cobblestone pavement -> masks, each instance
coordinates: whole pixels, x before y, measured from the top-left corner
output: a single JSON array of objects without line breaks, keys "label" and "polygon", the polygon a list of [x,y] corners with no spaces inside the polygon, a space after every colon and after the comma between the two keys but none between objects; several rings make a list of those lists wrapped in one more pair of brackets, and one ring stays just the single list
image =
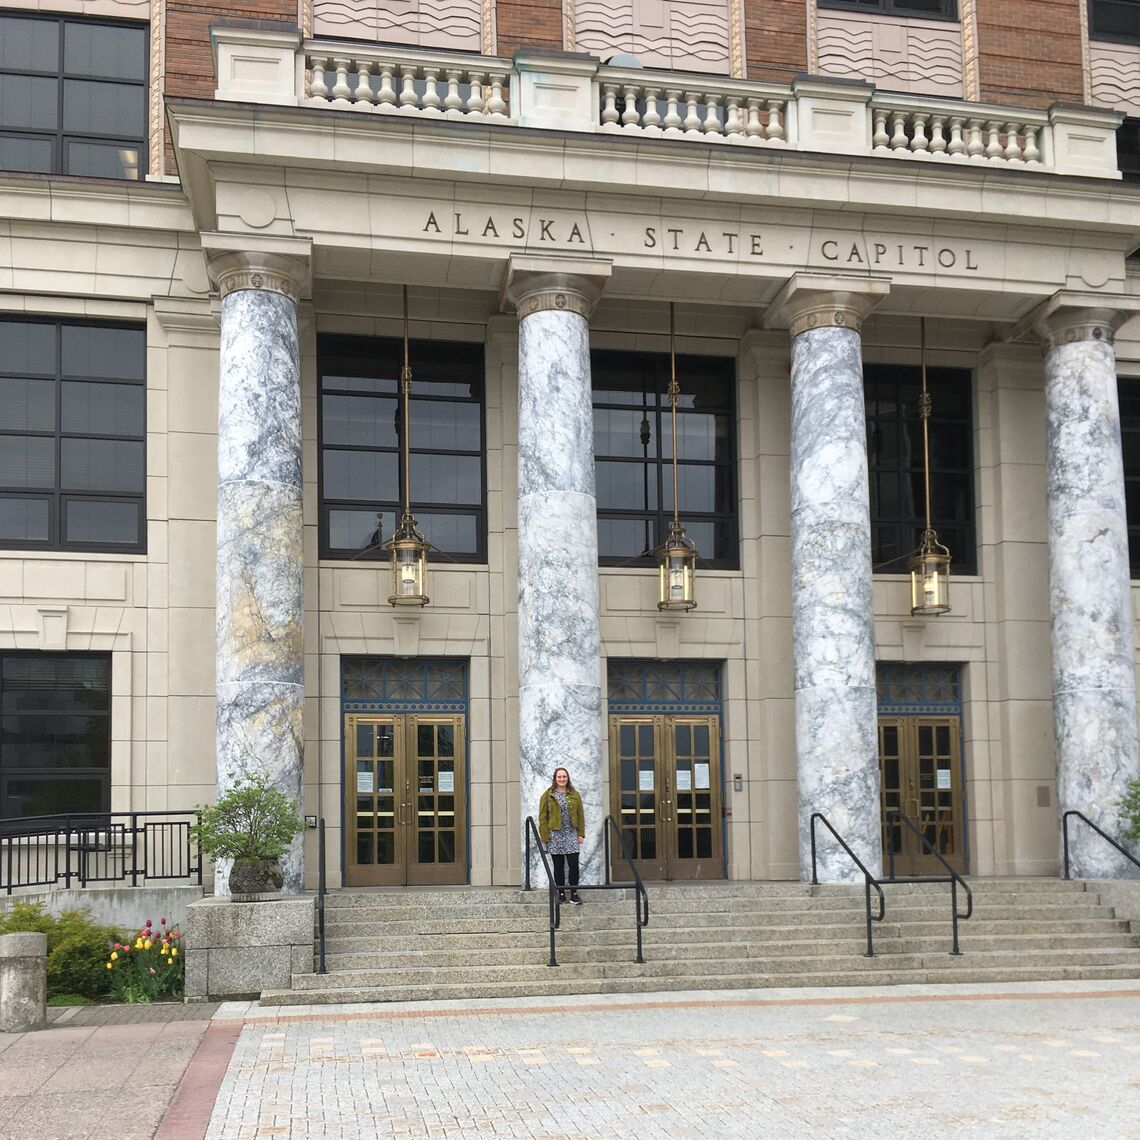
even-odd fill
[{"label": "cobblestone pavement", "polygon": [[986,1138],[1140,1138],[1140,991],[1128,981],[827,991],[760,991],[434,1003],[416,1006],[351,1006],[272,1010],[234,1004],[217,1015],[245,1022],[209,1120],[208,1140],[396,1136],[419,1137],[774,1137],[908,1137],[925,1134]]}]

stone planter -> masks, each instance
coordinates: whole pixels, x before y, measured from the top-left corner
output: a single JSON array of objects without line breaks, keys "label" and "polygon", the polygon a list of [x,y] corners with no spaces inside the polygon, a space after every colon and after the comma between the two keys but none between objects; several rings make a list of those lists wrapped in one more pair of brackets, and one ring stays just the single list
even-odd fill
[{"label": "stone planter", "polygon": [[283,876],[278,859],[235,859],[230,872],[228,881],[231,899],[236,902],[252,902],[280,898],[283,881]]}]

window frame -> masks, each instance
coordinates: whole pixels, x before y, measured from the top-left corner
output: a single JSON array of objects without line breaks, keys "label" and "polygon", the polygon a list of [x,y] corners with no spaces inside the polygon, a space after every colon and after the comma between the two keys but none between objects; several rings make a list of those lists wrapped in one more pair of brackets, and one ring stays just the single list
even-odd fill
[{"label": "window frame", "polygon": [[[932,512],[932,525],[942,539],[949,530],[960,529],[965,534],[967,550],[955,549],[955,543],[949,543],[953,573],[965,576],[975,576],[978,572],[978,546],[975,435],[974,430],[975,410],[974,375],[969,369],[931,365],[928,369],[928,387],[932,400],[931,425],[948,422],[960,424],[965,438],[968,462],[965,467],[932,467],[931,483],[932,503],[936,496],[939,474],[962,477],[966,493],[965,517],[961,520],[948,519]],[[921,440],[918,444],[917,461],[904,466],[900,456],[892,466],[880,466],[876,461],[871,437],[872,425],[884,418],[872,415],[866,393],[871,384],[893,381],[897,391],[903,384],[917,381],[920,370],[917,364],[882,363],[866,362],[864,366],[864,396],[867,445],[868,495],[871,532],[871,550],[874,574],[903,576],[909,573],[908,557],[918,547],[925,520],[917,511],[913,521],[894,516],[885,518],[877,513],[875,478],[877,474],[895,473],[901,486],[904,479],[922,474]],[[876,561],[876,527],[894,526],[899,537],[909,525],[915,533],[914,543],[890,560]],[[938,386],[948,381],[958,385],[968,400],[967,417],[944,417],[939,415]],[[899,413],[892,421],[900,430],[905,421],[918,421],[917,410],[912,417]]]},{"label": "window frame", "polygon": [[44,709],[33,714],[45,717],[82,715],[105,718],[107,764],[103,767],[88,766],[72,768],[50,767],[21,768],[5,766],[3,762],[3,742],[0,738],[0,819],[40,818],[23,816],[9,816],[8,811],[8,785],[14,780],[37,780],[51,782],[67,779],[98,780],[100,784],[100,805],[93,811],[55,812],[47,813],[51,819],[71,815],[107,814],[111,806],[111,787],[113,735],[112,726],[113,706],[113,667],[112,654],[108,652],[51,652],[11,650],[0,653],[0,716],[29,715],[3,712],[4,677],[7,660],[17,658],[83,659],[103,662],[106,672],[106,709],[77,715],[73,710]]},{"label": "window frame", "polygon": [[[48,523],[49,536],[47,541],[0,539],[0,550],[14,550],[145,555],[147,550],[147,392],[146,325],[139,322],[109,321],[2,314],[0,320],[4,324],[32,324],[53,326],[55,334],[55,370],[53,375],[31,375],[4,367],[5,362],[0,358],[0,382],[7,379],[51,380],[54,385],[54,426],[52,431],[31,429],[9,430],[0,422],[0,443],[11,437],[53,439],[55,444],[54,485],[51,490],[0,486],[0,499],[44,500],[49,504]],[[66,490],[62,484],[63,443],[65,439],[101,440],[141,444],[142,451],[142,471],[141,490],[137,493]],[[143,396],[142,434],[114,434],[63,430],[63,385],[70,382],[129,385],[141,389]],[[63,364],[62,338],[64,327],[94,327],[143,333],[142,374],[138,380],[66,373]],[[66,505],[72,501],[135,504],[139,522],[137,543],[109,543],[64,541]]]},{"label": "window frame", "polygon": [[881,15],[909,19],[916,19],[955,23],[960,23],[957,0],[941,0],[948,12],[937,14],[925,11],[910,10],[906,6],[906,0],[876,0],[875,4],[860,3],[856,0],[817,0],[817,7],[822,10],[843,11],[868,15]]},{"label": "window frame", "polygon": [[[717,379],[725,381],[729,397],[728,405],[700,409],[701,413],[727,417],[729,457],[725,460],[688,460],[678,455],[679,467],[710,468],[714,471],[714,499],[716,474],[723,470],[729,479],[728,497],[732,508],[727,512],[679,511],[683,523],[710,522],[714,525],[728,523],[733,557],[715,559],[698,545],[699,569],[737,571],[741,569],[740,542],[740,490],[737,405],[737,381],[735,359],[730,356],[678,353],[677,373],[680,378],[697,375],[702,363],[715,365]],[[608,358],[620,367],[621,357],[656,361],[658,386],[651,403],[644,408],[654,419],[659,455],[647,460],[656,476],[656,508],[635,509],[603,507],[599,497],[596,511],[598,520],[637,521],[639,525],[651,518],[656,518],[656,545],[664,541],[674,512],[665,506],[664,484],[671,481],[672,458],[664,455],[661,443],[670,430],[667,394],[668,353],[625,349],[591,349],[591,375],[595,373],[599,361]],[[654,556],[619,556],[602,554],[599,542],[599,566],[605,568],[622,567],[655,568],[658,562]],[[604,400],[605,391],[591,386],[591,412],[644,410],[643,406]],[[646,464],[644,457],[598,455],[596,433],[594,437],[594,463],[617,463],[639,468]],[[679,405],[678,416],[683,417],[688,412]]]},{"label": "window frame", "polygon": [[[19,127],[6,128],[0,121],[0,138],[50,139],[52,152],[51,169],[46,171],[12,171],[12,173],[43,174],[126,182],[144,182],[149,172],[150,100],[150,23],[118,19],[106,19],[60,13],[36,13],[5,9],[0,14],[4,19],[18,19],[56,24],[57,30],[57,69],[53,72],[24,69],[3,69],[0,74],[26,78],[55,78],[57,94],[56,121],[54,130]],[[136,87],[142,90],[142,132],[139,137],[91,132],[70,132],[64,128],[65,103],[64,88],[68,79]],[[142,76],[141,80],[67,73],[65,66],[65,28],[67,24],[122,28],[143,32]],[[73,141],[137,148],[138,170],[135,178],[70,173],[66,168],[68,147]]]},{"label": "window frame", "polygon": [[[1140,463],[1130,470],[1127,459],[1129,449],[1126,445],[1126,436],[1140,440],[1140,376],[1117,374],[1117,390],[1120,426],[1122,467],[1124,479],[1124,492],[1130,576],[1132,581],[1140,580],[1140,522],[1131,523],[1128,518],[1130,499],[1135,513],[1140,514]],[[1125,401],[1124,390],[1126,385],[1133,388],[1136,393],[1136,415],[1126,414],[1126,409],[1130,410],[1134,401]],[[1131,487],[1134,493],[1129,493]]]},{"label": "window frame", "polygon": [[[324,386],[327,358],[355,348],[362,362],[374,359],[376,352],[369,353],[367,346],[383,342],[391,352],[403,344],[399,337],[330,333],[318,334],[317,359],[317,478],[319,559],[343,561],[388,562],[391,556],[383,544],[391,535],[380,534],[381,543],[363,552],[331,547],[329,517],[332,510],[378,510],[374,513],[393,511],[397,521],[403,510],[404,476],[399,426],[394,447],[339,443],[326,445],[324,419],[324,395],[367,398],[368,393]],[[476,456],[476,450],[415,447],[416,403],[434,402],[477,406],[480,431],[479,460],[481,491],[478,505],[438,503],[416,498],[414,483],[411,507],[423,530],[423,516],[435,513],[471,517],[476,521],[475,552],[453,552],[429,546],[428,562],[484,566],[488,561],[487,417],[487,391],[484,343],[410,338],[409,351],[413,376],[411,395],[412,445],[410,452],[413,463],[417,455]],[[395,455],[397,459],[397,498],[373,501],[325,498],[324,458],[326,449]],[[416,370],[417,350],[431,345],[434,351],[454,349],[458,360],[474,351],[478,357],[465,366],[471,371],[462,375],[460,382],[478,385],[478,399],[450,396],[417,395]],[[376,394],[378,398],[397,400],[396,423],[402,425],[402,408],[398,388],[395,395]]]}]

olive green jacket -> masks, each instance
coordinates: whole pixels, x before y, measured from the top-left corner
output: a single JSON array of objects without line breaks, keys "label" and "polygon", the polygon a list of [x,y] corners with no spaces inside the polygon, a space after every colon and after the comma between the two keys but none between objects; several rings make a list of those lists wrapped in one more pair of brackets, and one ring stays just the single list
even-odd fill
[{"label": "olive green jacket", "polygon": [[[537,820],[540,838],[544,844],[549,842],[551,832],[560,830],[562,823],[561,809],[552,788],[547,788],[541,795]],[[584,811],[581,797],[575,789],[568,789],[566,793],[570,819],[580,838],[585,838],[585,826]]]}]

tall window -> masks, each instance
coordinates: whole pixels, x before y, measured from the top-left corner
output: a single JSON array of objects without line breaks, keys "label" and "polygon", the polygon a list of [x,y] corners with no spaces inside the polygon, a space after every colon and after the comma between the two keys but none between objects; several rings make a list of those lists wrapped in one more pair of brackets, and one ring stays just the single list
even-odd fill
[{"label": "tall window", "polygon": [[[922,381],[918,367],[867,364],[864,369],[868,445],[873,566],[884,573],[906,573],[906,556],[917,548],[925,523],[922,423],[918,415]],[[928,368],[928,387],[933,401],[930,422],[932,521],[940,539],[952,551],[954,572],[969,574],[976,573],[973,478],[971,375],[965,370]]]},{"label": "tall window", "polygon": [[139,551],[145,550],[145,331],[139,327],[65,322],[0,319],[0,545],[7,548]]},{"label": "tall window", "polygon": [[1133,42],[1140,41],[1140,0],[1089,0],[1088,8],[1089,12],[1090,35],[1095,38]]},{"label": "tall window", "polygon": [[1140,578],[1140,379],[1129,377],[1119,377],[1118,384],[1127,522],[1130,569],[1132,579]]},{"label": "tall window", "polygon": [[110,659],[108,655],[80,654],[15,653],[0,655],[0,818],[106,811],[109,806],[111,736],[110,717]]},{"label": "tall window", "polygon": [[819,7],[878,13],[910,17],[925,17],[952,20],[958,19],[956,0],[818,0]]},{"label": "tall window", "polygon": [[[592,361],[599,553],[602,565],[649,565],[653,551],[665,538],[673,513],[672,442],[668,397],[669,355],[620,351],[594,351]],[[677,356],[677,370],[681,393],[678,410],[679,499],[681,517],[687,532],[697,544],[703,563],[717,569],[739,567],[735,480],[735,448],[734,365],[731,359],[720,357]]]},{"label": "tall window", "polygon": [[[319,338],[321,547],[322,557],[383,559],[389,556],[378,544],[391,536],[402,510],[403,480],[399,379],[402,362],[402,340],[327,335]],[[465,561],[485,562],[486,528],[484,477],[483,412],[484,371],[482,345],[433,341],[413,341],[410,348],[413,374],[410,444],[412,510],[436,556]]]},{"label": "tall window", "polygon": [[57,173],[137,180],[145,174],[146,133],[147,30],[144,26],[57,17],[6,14],[0,17],[0,170]]}]

